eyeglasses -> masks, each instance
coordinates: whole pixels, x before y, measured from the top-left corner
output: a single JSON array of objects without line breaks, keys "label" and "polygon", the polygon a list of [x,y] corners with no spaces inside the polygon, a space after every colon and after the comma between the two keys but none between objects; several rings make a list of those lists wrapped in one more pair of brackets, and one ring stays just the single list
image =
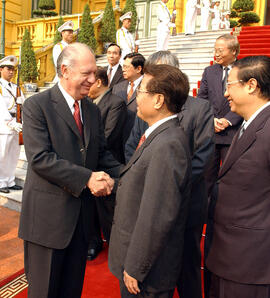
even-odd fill
[{"label": "eyeglasses", "polygon": [[213,52],[214,55],[219,54],[217,55],[222,55],[224,53],[224,49],[214,49]]},{"label": "eyeglasses", "polygon": [[243,80],[235,80],[237,81],[226,82],[226,87],[230,86],[231,85],[236,84],[240,82],[243,82]]},{"label": "eyeglasses", "polygon": [[145,90],[143,90],[139,88],[137,88],[136,91],[136,95],[139,95],[141,93],[153,93]]}]

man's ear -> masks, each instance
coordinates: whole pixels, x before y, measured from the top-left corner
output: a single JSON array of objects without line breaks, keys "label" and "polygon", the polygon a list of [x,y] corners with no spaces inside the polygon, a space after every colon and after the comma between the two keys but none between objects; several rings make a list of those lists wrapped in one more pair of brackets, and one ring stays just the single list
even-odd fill
[{"label": "man's ear", "polygon": [[251,78],[247,83],[248,88],[247,92],[250,94],[251,94],[256,91],[257,87],[258,87],[258,83],[256,79],[255,78]]},{"label": "man's ear", "polygon": [[164,95],[162,94],[155,94],[154,101],[154,108],[158,110],[161,109],[165,101]]},{"label": "man's ear", "polygon": [[136,69],[138,74],[141,73],[142,69],[141,65],[140,67],[139,65]]},{"label": "man's ear", "polygon": [[96,82],[97,82],[97,86],[99,89],[102,85],[101,79],[97,79]]},{"label": "man's ear", "polygon": [[68,78],[68,74],[69,70],[68,71],[68,66],[67,66],[63,64],[61,66],[61,71],[62,75],[66,80]]}]

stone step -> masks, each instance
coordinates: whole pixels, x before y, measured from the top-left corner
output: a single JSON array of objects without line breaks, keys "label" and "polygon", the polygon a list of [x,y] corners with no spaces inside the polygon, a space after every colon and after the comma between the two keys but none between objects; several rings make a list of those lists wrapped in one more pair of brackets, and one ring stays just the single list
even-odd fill
[{"label": "stone step", "polygon": [[6,194],[0,193],[0,206],[1,206],[20,212],[21,210],[22,194],[22,190],[18,191],[12,191],[11,189],[10,193]]}]

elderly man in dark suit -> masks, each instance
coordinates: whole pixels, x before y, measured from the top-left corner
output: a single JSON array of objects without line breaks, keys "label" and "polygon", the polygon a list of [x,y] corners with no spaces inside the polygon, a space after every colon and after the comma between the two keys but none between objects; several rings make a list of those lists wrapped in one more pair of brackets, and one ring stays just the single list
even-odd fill
[{"label": "elderly man in dark suit", "polygon": [[109,64],[107,68],[107,73],[109,82],[109,86],[112,88],[115,85],[125,80],[123,76],[122,68],[119,61],[120,61],[121,55],[121,49],[117,44],[113,43],[112,43],[108,46],[107,51],[107,60]]},{"label": "elderly man in dark suit", "polygon": [[28,297],[66,297],[74,298],[81,296],[86,262],[88,243],[91,236],[92,216],[94,200],[92,195],[103,196],[111,193],[113,181],[107,173],[96,171],[103,168],[111,169],[110,174],[117,173],[118,162],[115,161],[109,151],[105,151],[105,140],[99,109],[85,98],[95,80],[96,65],[94,55],[90,49],[84,44],[76,43],[66,47],[61,53],[58,59],[57,68],[60,82],[52,88],[28,99],[23,106],[24,124],[23,122],[25,150],[28,161],[27,175],[23,195],[19,232],[19,236],[24,240],[25,270],[29,285],[28,292]]},{"label": "elderly man in dark suit", "polygon": [[265,56],[250,56],[237,61],[234,65],[229,75],[225,95],[230,105],[232,111],[244,118],[243,124],[235,136],[219,174],[218,193],[218,198],[215,211],[213,240],[207,261],[207,266],[213,273],[210,297],[219,298],[237,298],[241,297],[250,298],[270,298],[270,263],[269,259],[270,243],[269,233],[270,225],[270,114],[270,58]]},{"label": "elderly man in dark suit", "polygon": [[137,110],[136,97],[136,90],[140,83],[143,77],[143,70],[145,59],[141,54],[137,53],[131,53],[124,56],[123,71],[123,75],[126,80],[118,84],[113,87],[113,93],[124,99],[126,103],[127,107],[127,116],[125,126],[123,133],[123,145],[128,138],[134,123],[135,118]]},{"label": "elderly man in dark suit", "polygon": [[[195,99],[189,96],[178,115],[180,123],[188,138],[192,159],[192,174],[191,195],[184,241],[183,263],[180,275],[177,284],[178,291],[181,298],[197,298],[201,297],[201,261],[200,242],[203,225],[205,221],[207,208],[207,196],[206,185],[204,175],[205,171],[214,151],[214,135],[213,114],[209,102],[202,99]],[[148,127],[147,123],[138,117],[136,117],[134,126],[126,145],[125,154],[128,161],[135,151],[141,137]],[[160,51],[153,54],[147,59],[146,64],[168,64],[179,67],[178,58],[168,51]]]},{"label": "elderly man in dark suit", "polygon": [[181,265],[186,218],[190,194],[190,183],[191,165],[187,139],[180,125],[177,115],[188,96],[189,86],[187,77],[177,68],[167,65],[148,65],[140,87],[137,92],[138,115],[148,123],[149,127],[140,142],[136,152],[121,172],[116,201],[116,205],[109,250],[109,265],[110,269],[120,282],[121,297],[162,297],[172,297]]},{"label": "elderly man in dark suit", "polygon": [[[122,139],[122,133],[127,111],[126,105],[123,99],[112,93],[112,88],[109,88],[106,68],[98,67],[95,73],[96,82],[90,87],[89,96],[99,108],[101,113],[101,119],[104,127],[105,135],[107,142],[107,148],[120,163],[124,163],[124,151]],[[114,211],[115,198],[115,194],[113,194],[104,198],[95,198],[97,210],[96,215],[96,232],[89,244],[88,259],[92,260],[95,259],[102,247],[102,242],[100,230],[101,226],[104,238],[109,242],[111,228]]]}]

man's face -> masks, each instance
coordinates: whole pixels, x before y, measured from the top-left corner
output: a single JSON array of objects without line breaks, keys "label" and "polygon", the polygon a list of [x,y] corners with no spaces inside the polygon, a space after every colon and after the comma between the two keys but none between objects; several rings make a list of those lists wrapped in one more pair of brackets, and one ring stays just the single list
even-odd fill
[{"label": "man's face", "polygon": [[128,30],[130,28],[131,24],[131,19],[124,19],[123,22],[123,27],[127,29]]},{"label": "man's face", "polygon": [[223,66],[227,66],[234,62],[236,57],[235,58],[236,52],[229,49],[227,45],[227,43],[224,39],[220,39],[216,41],[215,46],[215,50],[214,48],[215,54],[216,62],[221,65]]},{"label": "man's face", "polygon": [[151,121],[152,117],[155,115],[154,102],[154,94],[148,93],[146,87],[148,83],[152,78],[152,76],[145,74],[142,80],[140,85],[137,89],[136,91],[137,93],[136,97],[137,107],[137,116],[143,120],[147,122]]},{"label": "man's face", "polygon": [[12,66],[5,66],[1,68],[0,69],[1,73],[1,77],[7,81],[10,82],[12,78],[13,77],[15,72],[15,68]]},{"label": "man's face", "polygon": [[66,66],[62,65],[61,71],[62,69],[63,78],[65,81],[66,90],[75,100],[79,100],[88,95],[90,88],[95,82],[95,73],[97,69],[94,55],[88,50],[82,49],[79,56],[75,58],[75,64],[72,66]]},{"label": "man's face", "polygon": [[100,83],[101,85],[100,79],[97,79],[94,84],[92,84],[91,88],[90,86],[89,96],[91,99],[95,99],[99,96],[101,92],[100,91]]},{"label": "man's face", "polygon": [[122,69],[123,69],[123,77],[129,81],[133,81],[140,77],[141,66],[136,68],[132,65],[132,58],[126,58],[124,61]]},{"label": "man's face", "polygon": [[63,41],[67,42],[68,43],[72,43],[73,39],[73,31],[71,30],[66,30],[62,31],[62,37]]},{"label": "man's face", "polygon": [[116,46],[112,46],[108,48],[107,53],[107,59],[110,66],[114,66],[114,65],[118,64],[121,57],[120,53],[120,49]]},{"label": "man's face", "polygon": [[234,112],[240,115],[244,114],[243,113],[246,109],[248,105],[247,97],[248,93],[246,92],[247,84],[242,85],[240,81],[239,83],[238,75],[238,71],[239,71],[237,67],[233,67],[229,74],[228,79],[228,83],[226,91],[224,95],[227,99],[229,102],[230,107],[232,112]]}]

